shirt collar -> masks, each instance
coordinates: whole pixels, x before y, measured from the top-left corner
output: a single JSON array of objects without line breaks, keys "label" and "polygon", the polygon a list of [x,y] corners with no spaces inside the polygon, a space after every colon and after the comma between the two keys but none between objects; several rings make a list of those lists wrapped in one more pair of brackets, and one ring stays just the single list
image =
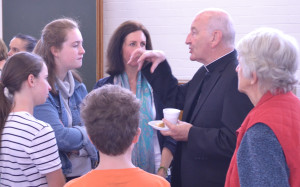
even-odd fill
[{"label": "shirt collar", "polygon": [[229,54],[233,52],[234,50],[231,51],[218,58],[212,62],[207,65],[204,65],[204,69],[205,68],[207,72],[209,72],[213,71],[213,70],[215,67],[217,63],[214,62],[216,62],[220,59]]}]

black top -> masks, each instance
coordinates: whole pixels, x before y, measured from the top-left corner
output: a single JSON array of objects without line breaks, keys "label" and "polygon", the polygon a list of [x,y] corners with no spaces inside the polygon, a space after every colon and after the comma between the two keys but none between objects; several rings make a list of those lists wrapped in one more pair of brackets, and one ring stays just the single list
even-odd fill
[{"label": "black top", "polygon": [[[164,105],[168,107],[174,107],[183,110],[183,115],[182,120],[187,122],[193,125],[189,132],[188,141],[181,141],[177,142],[176,150],[172,172],[172,179],[171,183],[172,187],[182,186],[186,187],[197,186],[223,187],[225,182],[226,173],[236,144],[236,131],[240,126],[246,116],[253,106],[247,96],[239,92],[237,88],[238,84],[237,74],[235,70],[238,63],[236,51],[233,51],[206,67],[202,66],[188,83],[179,86],[177,80],[172,74],[169,64],[165,61],[158,65],[153,74],[150,71],[151,64],[144,67],[142,72],[152,86],[154,93],[158,94]],[[206,68],[208,68],[210,74],[204,85],[201,84],[207,72]],[[200,95],[198,92],[201,87]]]}]

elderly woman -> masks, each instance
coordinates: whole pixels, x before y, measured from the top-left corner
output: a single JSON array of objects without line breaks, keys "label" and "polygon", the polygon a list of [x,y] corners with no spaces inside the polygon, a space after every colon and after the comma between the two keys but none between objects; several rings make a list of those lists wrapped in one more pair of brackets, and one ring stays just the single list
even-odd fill
[{"label": "elderly woman", "polygon": [[133,21],[126,21],[119,26],[114,33],[109,43],[107,53],[108,66],[107,73],[111,76],[101,79],[96,83],[95,88],[101,87],[106,84],[114,84],[129,89],[135,96],[143,102],[140,111],[140,122],[139,126],[142,131],[138,142],[134,147],[132,160],[135,165],[150,173],[155,173],[166,178],[167,170],[173,158],[173,154],[175,151],[176,142],[170,137],[165,137],[160,134],[160,132],[153,129],[147,124],[150,121],[157,119],[162,119],[163,117],[162,111],[163,107],[157,96],[152,90],[151,86],[138,69],[138,65],[132,65],[127,63],[129,60],[133,51],[137,49],[152,50],[152,45],[150,35],[147,29],[140,23]]},{"label": "elderly woman", "polygon": [[300,101],[291,91],[297,82],[295,75],[298,63],[298,47],[294,39],[278,30],[269,28],[262,28],[250,33],[240,41],[237,48],[239,55],[239,64],[236,70],[238,73],[239,82],[238,87],[239,91],[247,94],[251,101],[255,106],[245,119],[241,127],[238,131],[238,135],[236,147],[227,175],[225,187],[248,186],[300,186],[300,180],[299,176],[300,170],[300,143],[299,139],[300,135]]}]

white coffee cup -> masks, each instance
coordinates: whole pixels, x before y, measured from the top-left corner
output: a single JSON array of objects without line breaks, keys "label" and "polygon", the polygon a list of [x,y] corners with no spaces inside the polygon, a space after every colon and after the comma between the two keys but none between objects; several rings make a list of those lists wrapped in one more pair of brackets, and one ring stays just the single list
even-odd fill
[{"label": "white coffee cup", "polygon": [[177,124],[178,118],[180,114],[180,110],[179,109],[171,108],[167,108],[163,109],[164,118],[173,124]]}]

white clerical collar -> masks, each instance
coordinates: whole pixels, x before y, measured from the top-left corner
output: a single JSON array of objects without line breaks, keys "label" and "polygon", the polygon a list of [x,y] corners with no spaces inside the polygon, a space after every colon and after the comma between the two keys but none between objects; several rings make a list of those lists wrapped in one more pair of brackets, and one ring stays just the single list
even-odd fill
[{"label": "white clerical collar", "polygon": [[208,73],[209,71],[209,69],[207,67],[215,62],[220,59],[234,51],[234,50],[231,51],[222,56],[218,58],[212,62],[206,65],[204,65],[204,66]]}]

